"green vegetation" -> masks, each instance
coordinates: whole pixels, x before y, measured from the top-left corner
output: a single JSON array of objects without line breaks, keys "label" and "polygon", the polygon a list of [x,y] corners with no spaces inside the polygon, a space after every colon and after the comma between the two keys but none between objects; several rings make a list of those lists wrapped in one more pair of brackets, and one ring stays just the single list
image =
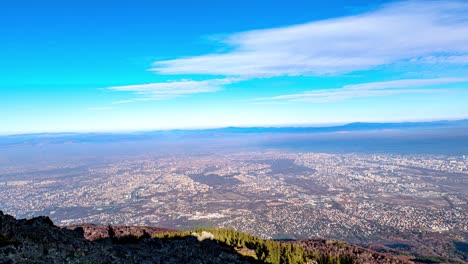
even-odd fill
[{"label": "green vegetation", "polygon": [[[154,239],[182,239],[190,236],[195,233],[200,235],[204,231],[212,234],[217,242],[234,248],[239,254],[250,257],[262,263],[281,264],[304,264],[314,261],[318,264],[350,264],[355,263],[354,259],[350,256],[344,255],[337,256],[329,254],[323,254],[316,252],[308,252],[304,251],[303,247],[289,243],[272,240],[266,240],[249,234],[236,231],[231,229],[215,228],[199,228],[192,231],[187,231],[171,232],[160,234],[153,236]],[[117,237],[113,228],[109,224],[108,229],[108,234],[113,243],[118,244],[127,244],[138,243],[140,239],[149,238],[149,235],[145,232],[143,236],[130,235]]]},{"label": "green vegetation", "polygon": [[164,233],[153,236],[153,238],[170,239],[184,238],[191,235],[192,233],[192,231],[181,231],[177,232],[172,232]]},{"label": "green vegetation", "polygon": [[281,264],[295,263],[299,264],[314,261],[320,264],[329,264],[333,263],[342,264],[354,263],[354,259],[349,256],[335,256],[328,254],[321,254],[317,252],[309,253],[304,251],[302,247],[294,244],[281,242],[273,240],[265,240],[255,236],[230,229],[206,228],[200,228],[193,231],[177,232],[158,235],[154,237],[161,238],[183,238],[195,233],[200,234],[204,231],[208,232],[214,235],[214,239],[219,242],[235,248],[238,253],[245,256],[249,256],[264,263]]}]

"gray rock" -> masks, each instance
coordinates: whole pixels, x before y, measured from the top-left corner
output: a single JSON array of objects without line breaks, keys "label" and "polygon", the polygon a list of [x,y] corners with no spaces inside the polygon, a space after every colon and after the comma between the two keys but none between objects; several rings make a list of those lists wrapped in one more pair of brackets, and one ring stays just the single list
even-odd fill
[{"label": "gray rock", "polygon": [[0,211],[0,263],[45,263],[143,263],[224,263],[256,263],[253,259],[237,254],[233,249],[221,244],[214,240],[207,240],[199,241],[194,237],[190,236],[182,238],[169,238],[163,239],[155,238],[135,239],[128,243],[123,240],[119,242],[112,242],[110,238],[95,241],[85,240],[83,228],[78,227],[73,230],[55,226],[48,217],[38,217],[30,219],[17,219]]}]

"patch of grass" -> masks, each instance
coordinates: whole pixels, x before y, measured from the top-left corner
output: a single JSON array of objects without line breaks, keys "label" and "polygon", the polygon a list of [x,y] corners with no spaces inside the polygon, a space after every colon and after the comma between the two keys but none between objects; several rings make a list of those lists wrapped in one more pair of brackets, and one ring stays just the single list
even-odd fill
[{"label": "patch of grass", "polygon": [[246,248],[237,248],[236,251],[240,254],[244,256],[251,257],[255,259],[256,260],[258,260],[257,256],[254,250],[253,250]]}]

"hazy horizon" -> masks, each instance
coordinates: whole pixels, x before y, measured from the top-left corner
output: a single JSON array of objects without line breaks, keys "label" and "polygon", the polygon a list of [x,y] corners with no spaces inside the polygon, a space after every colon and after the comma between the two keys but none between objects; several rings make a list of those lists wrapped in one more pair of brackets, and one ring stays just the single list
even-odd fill
[{"label": "hazy horizon", "polygon": [[98,133],[120,134],[137,133],[143,133],[165,131],[187,131],[208,130],[215,129],[238,128],[327,128],[336,127],[353,124],[394,124],[417,123],[451,122],[460,122],[467,121],[468,117],[464,118],[442,119],[407,120],[393,121],[384,122],[386,121],[377,121],[367,122],[357,121],[341,123],[325,123],[295,124],[279,124],[263,125],[241,126],[235,126],[227,125],[229,126],[197,127],[185,127],[163,128],[159,129],[157,128],[142,130],[134,130],[130,129],[126,130],[95,130],[73,131],[42,131],[23,133],[6,133],[4,134],[0,133],[0,136],[13,136],[30,135],[53,134],[75,134]]}]

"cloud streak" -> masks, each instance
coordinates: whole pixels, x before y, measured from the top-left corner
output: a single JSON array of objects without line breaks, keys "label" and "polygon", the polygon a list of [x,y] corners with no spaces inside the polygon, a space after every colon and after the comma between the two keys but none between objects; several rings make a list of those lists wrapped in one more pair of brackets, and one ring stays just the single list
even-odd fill
[{"label": "cloud streak", "polygon": [[419,58],[412,59],[411,62],[419,63],[434,64],[468,64],[468,55],[454,55],[452,56],[430,56]]},{"label": "cloud streak", "polygon": [[[195,94],[216,92],[222,90],[224,86],[237,82],[256,78],[280,76],[298,76],[338,74],[370,69],[389,64],[404,62],[415,64],[468,65],[468,2],[458,1],[421,1],[394,2],[363,14],[330,19],[291,26],[242,32],[229,35],[219,41],[229,47],[230,52],[205,54],[198,56],[159,61],[155,62],[150,70],[162,75],[211,75],[225,77],[199,81],[187,80],[112,87],[106,89],[114,91],[131,93],[133,98],[114,102],[114,104],[171,99]],[[427,88],[433,86],[461,82],[463,79],[449,78],[411,79],[349,85],[333,89],[320,89],[301,93],[254,99],[256,104],[279,104],[296,101],[309,102],[327,102],[362,97],[415,93],[431,93],[449,91],[449,89]]]},{"label": "cloud streak", "polygon": [[340,88],[307,91],[302,93],[290,94],[264,98],[258,98],[251,101],[257,102],[309,102],[320,103],[325,102],[340,101],[353,98],[379,96],[385,96],[398,94],[421,93],[437,93],[453,91],[455,89],[428,88],[426,87],[459,83],[464,83],[468,82],[468,78],[436,78],[432,79],[408,79],[392,81],[366,83],[351,85],[347,85]]},{"label": "cloud streak", "polygon": [[155,62],[151,70],[160,74],[200,74],[234,76],[241,76],[249,78],[279,76],[317,75],[334,74],[370,69],[379,66],[406,60],[418,61],[417,57],[430,59],[418,59],[423,63],[433,61],[445,63],[467,63],[468,49],[468,3],[460,1],[409,1],[384,5],[379,9],[359,15],[325,20],[292,26],[243,32],[230,35],[221,41],[232,48],[230,52],[207,54],[199,56],[160,61]]},{"label": "cloud streak", "polygon": [[114,104],[130,103],[140,101],[149,101],[170,99],[194,94],[215,92],[221,90],[224,86],[232,83],[237,80],[233,78],[227,78],[223,79],[215,79],[199,81],[189,80],[184,80],[168,82],[154,83],[135,85],[109,87],[108,90],[122,92],[129,92],[135,95],[136,98],[114,102]]}]

